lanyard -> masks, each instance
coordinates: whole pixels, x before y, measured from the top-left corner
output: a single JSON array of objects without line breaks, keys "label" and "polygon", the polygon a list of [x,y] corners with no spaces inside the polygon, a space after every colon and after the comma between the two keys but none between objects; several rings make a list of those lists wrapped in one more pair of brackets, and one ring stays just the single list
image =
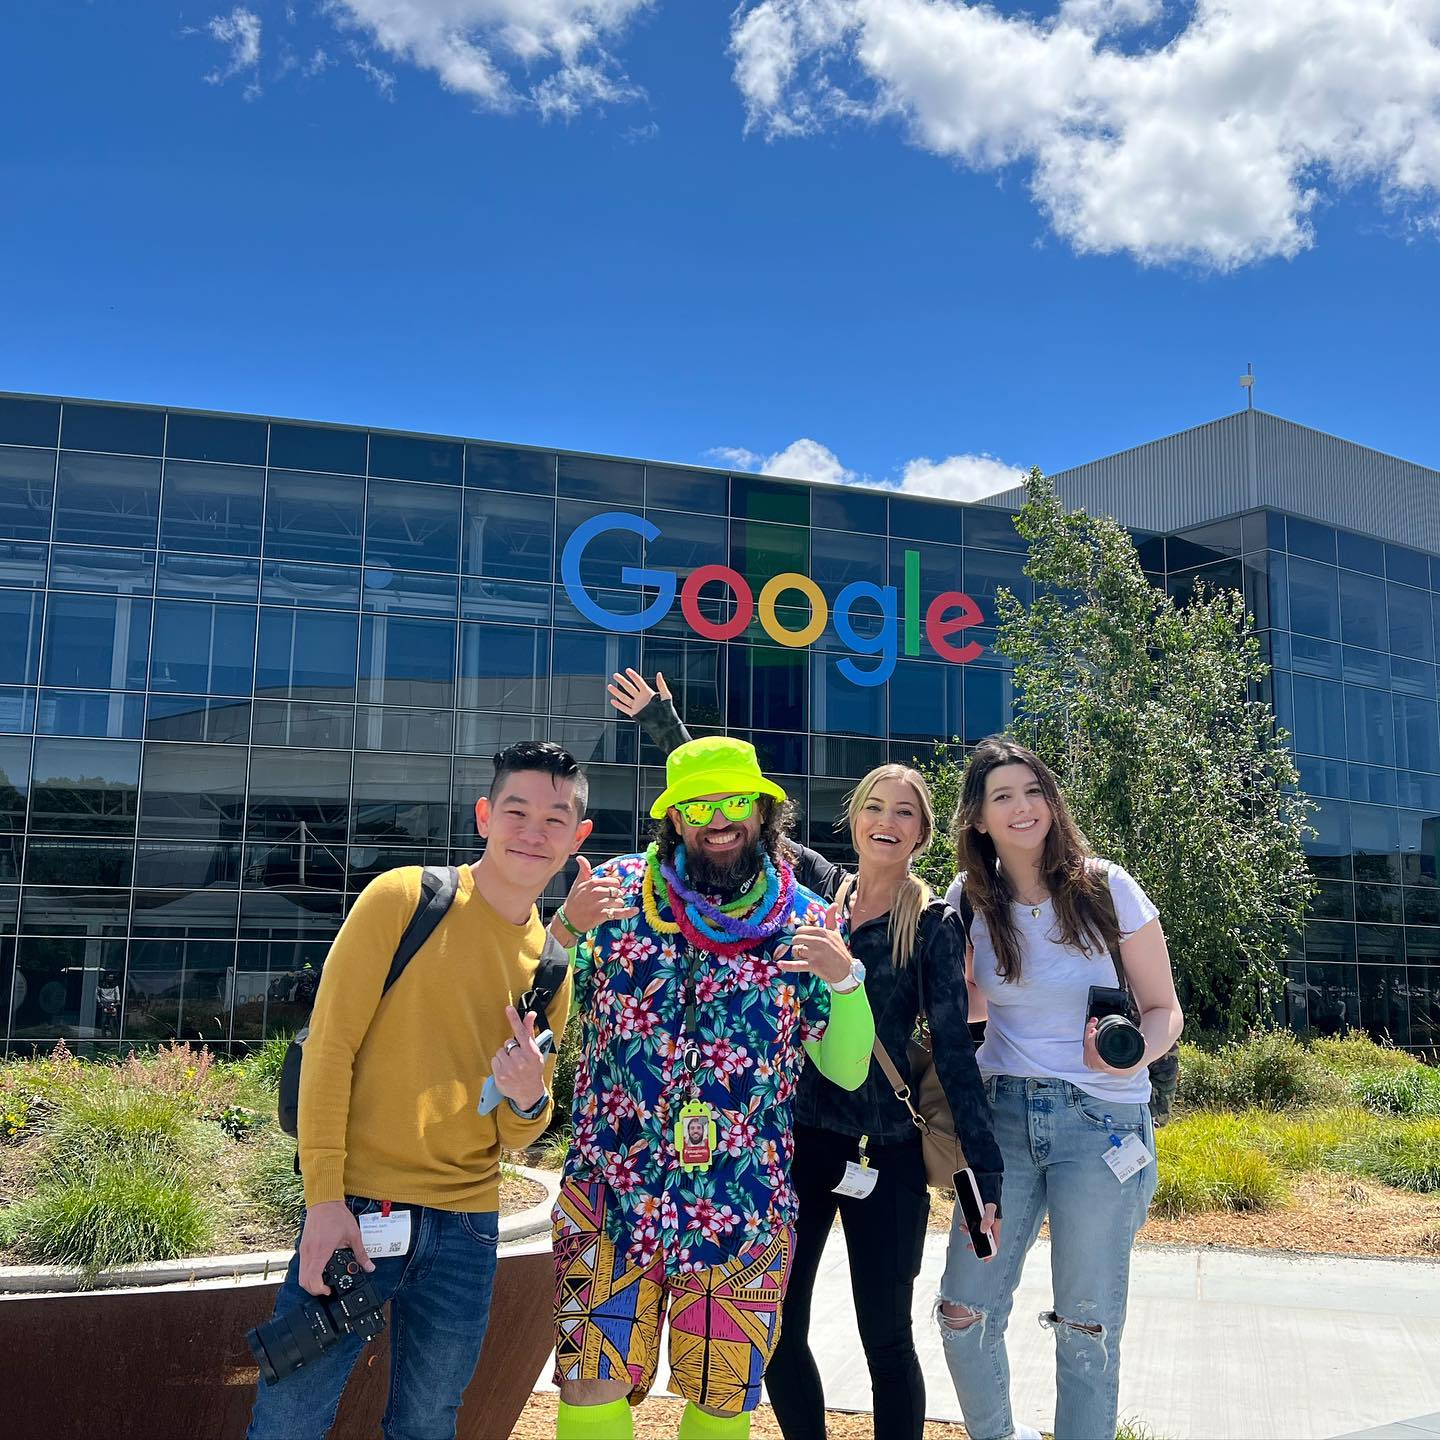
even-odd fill
[{"label": "lanyard", "polygon": [[684,948],[684,972],[683,991],[684,1009],[679,1043],[682,1051],[682,1065],[688,1077],[691,1099],[698,1097],[697,1076],[701,1061],[701,1055],[698,1046],[698,1009],[693,948],[687,944]]}]

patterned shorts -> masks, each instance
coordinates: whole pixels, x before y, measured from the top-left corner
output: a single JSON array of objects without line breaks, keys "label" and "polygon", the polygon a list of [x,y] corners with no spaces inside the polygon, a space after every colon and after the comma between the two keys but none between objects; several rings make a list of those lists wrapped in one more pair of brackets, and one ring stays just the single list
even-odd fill
[{"label": "patterned shorts", "polygon": [[793,1252],[793,1232],[785,1226],[769,1242],[750,1246],[728,1262],[693,1273],[667,1275],[663,1256],[644,1266],[629,1259],[605,1234],[605,1211],[610,1195],[604,1183],[564,1179],[552,1222],[556,1278],[556,1381],[631,1378],[630,1402],[642,1401],[655,1380],[662,1323],[668,1303],[670,1365],[674,1390],[696,1404],[733,1415],[752,1410],[760,1403],[763,1373],[779,1339],[781,1307]]}]

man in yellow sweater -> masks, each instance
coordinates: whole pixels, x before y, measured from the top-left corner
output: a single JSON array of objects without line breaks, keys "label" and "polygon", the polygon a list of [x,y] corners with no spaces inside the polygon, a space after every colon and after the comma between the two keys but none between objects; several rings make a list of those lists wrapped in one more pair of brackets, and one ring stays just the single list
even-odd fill
[{"label": "man in yellow sweater", "polygon": [[[586,778],[571,754],[551,742],[526,741],[499,752],[491,792],[476,803],[477,827],[487,843],[480,861],[460,868],[453,903],[390,990],[384,987],[393,956],[420,898],[422,870],[409,866],[378,876],[357,900],[326,958],[304,1051],[297,1134],[307,1209],[299,1245],[277,1299],[276,1316],[298,1310],[328,1292],[321,1271],[336,1249],[351,1249],[391,1309],[391,1389],[383,1423],[387,1440],[445,1440],[455,1434],[456,1414],[484,1340],[496,1260],[501,1147],[523,1148],[541,1134],[553,1113],[548,1086],[555,1062],[536,1047],[537,1016],[517,1014],[517,1001],[532,987],[549,939],[536,911],[537,898],[589,835]],[[362,1342],[349,1334],[297,1371],[258,1391],[249,1440],[319,1440],[330,1428]],[[567,904],[573,926],[627,913],[610,884],[584,866]],[[543,1019],[558,1043],[570,1008],[571,986],[568,970]],[[483,1086],[492,1075],[504,1099],[489,1114],[476,1113]]]}]

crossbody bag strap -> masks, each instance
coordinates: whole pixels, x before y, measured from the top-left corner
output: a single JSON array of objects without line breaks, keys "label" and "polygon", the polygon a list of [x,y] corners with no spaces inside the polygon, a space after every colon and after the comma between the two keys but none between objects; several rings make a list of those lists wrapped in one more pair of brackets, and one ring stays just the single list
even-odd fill
[{"label": "crossbody bag strap", "polygon": [[1110,923],[1111,931],[1117,938],[1112,942],[1107,940],[1107,945],[1117,977],[1119,988],[1123,989],[1133,1005],[1134,998],[1130,988],[1119,943],[1119,924],[1113,895],[1110,890],[1107,871],[1104,886],[1099,897],[1099,903]]},{"label": "crossbody bag strap", "polygon": [[382,995],[394,985],[410,961],[434,932],[452,905],[459,888],[459,870],[449,866],[430,866],[423,869],[421,877],[421,894],[415,910],[398,944],[385,980]]},{"label": "crossbody bag strap", "polygon": [[918,1111],[913,1103],[911,1087],[904,1081],[881,1041],[877,1037],[872,1048],[872,1053],[897,1097],[905,1106],[914,1125],[923,1133],[928,1133],[929,1126],[923,1115]]},{"label": "crossbody bag strap", "polygon": [[521,1017],[533,1010],[541,1020],[548,1019],[548,1008],[563,985],[569,966],[569,955],[565,948],[547,932],[544,947],[535,973],[533,986],[521,995],[516,1008]]}]

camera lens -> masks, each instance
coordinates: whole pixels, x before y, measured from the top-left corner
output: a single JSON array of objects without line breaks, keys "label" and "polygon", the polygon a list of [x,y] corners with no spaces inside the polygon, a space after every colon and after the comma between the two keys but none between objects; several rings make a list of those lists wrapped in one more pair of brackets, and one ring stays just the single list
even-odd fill
[{"label": "camera lens", "polygon": [[1105,1063],[1116,1069],[1129,1069],[1136,1065],[1143,1055],[1145,1047],[1144,1037],[1138,1028],[1124,1016],[1108,1015],[1100,1019],[1095,1038],[1097,1051]]}]

